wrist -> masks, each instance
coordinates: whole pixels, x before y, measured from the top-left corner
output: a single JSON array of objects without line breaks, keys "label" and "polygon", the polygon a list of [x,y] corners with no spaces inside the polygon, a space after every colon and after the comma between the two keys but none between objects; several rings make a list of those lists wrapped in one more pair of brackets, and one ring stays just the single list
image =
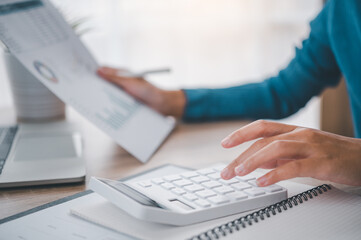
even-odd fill
[{"label": "wrist", "polygon": [[181,118],[183,115],[186,103],[186,98],[183,91],[181,90],[170,91],[162,90],[162,98],[161,111],[164,115],[168,115],[173,116],[177,118]]}]

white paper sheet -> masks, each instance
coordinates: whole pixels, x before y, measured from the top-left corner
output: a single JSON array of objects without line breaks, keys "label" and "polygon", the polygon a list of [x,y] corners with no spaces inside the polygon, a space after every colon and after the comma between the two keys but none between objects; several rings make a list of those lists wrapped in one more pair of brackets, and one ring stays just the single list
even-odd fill
[{"label": "white paper sheet", "polygon": [[98,65],[94,59],[56,9],[47,0],[3,0],[0,4],[0,38],[9,49],[28,70],[61,99],[80,113],[110,136],[126,150],[142,162],[146,162],[151,156],[174,127],[176,121],[172,118],[162,116],[141,103],[117,87],[101,79],[96,73]]}]

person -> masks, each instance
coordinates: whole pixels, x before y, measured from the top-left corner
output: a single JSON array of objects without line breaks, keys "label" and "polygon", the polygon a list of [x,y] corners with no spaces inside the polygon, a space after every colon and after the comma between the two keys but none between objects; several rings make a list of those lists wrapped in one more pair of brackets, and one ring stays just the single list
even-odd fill
[{"label": "person", "polygon": [[277,76],[267,79],[262,82],[220,89],[187,89],[171,91],[167,91],[160,89],[141,78],[133,78],[118,76],[118,69],[103,67],[98,70],[98,74],[105,79],[116,84],[133,96],[164,115],[171,115],[186,121],[198,121],[228,119],[278,119],[286,117],[296,112],[301,108],[314,96],[318,95],[327,87],[334,86],[339,83],[342,73],[345,78],[352,110],[355,134],[356,138],[350,138],[317,130],[262,120],[256,121],[232,133],[222,141],[222,147],[231,148],[248,141],[258,139],[255,143],[242,153],[221,172],[222,179],[230,179],[236,175],[243,176],[259,168],[268,168],[273,169],[256,181],[259,186],[267,186],[282,180],[298,177],[311,177],[322,180],[327,180],[343,184],[361,186],[361,126],[361,1],[355,0],[330,0],[325,5],[321,12],[310,24],[311,30],[308,39],[304,40],[301,49],[296,49],[295,57],[286,68],[279,72]]}]

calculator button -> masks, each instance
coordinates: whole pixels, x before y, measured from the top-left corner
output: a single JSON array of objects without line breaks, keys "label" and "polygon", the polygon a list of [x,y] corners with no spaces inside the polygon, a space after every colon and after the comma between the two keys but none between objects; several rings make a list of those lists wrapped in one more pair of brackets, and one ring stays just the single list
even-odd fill
[{"label": "calculator button", "polygon": [[215,173],[207,175],[208,177],[212,179],[217,180],[221,179],[220,173]]},{"label": "calculator button", "polygon": [[265,191],[261,190],[263,189],[255,188],[250,188],[252,189],[248,189],[244,190],[244,192],[252,196],[259,196],[265,194]]},{"label": "calculator button", "polygon": [[160,178],[155,178],[151,180],[153,183],[158,185],[164,183],[164,180]]},{"label": "calculator button", "polygon": [[198,176],[199,175],[195,172],[191,171],[192,172],[186,172],[181,174],[181,176],[186,177],[184,178],[189,178]]},{"label": "calculator button", "polygon": [[247,189],[252,187],[252,186],[248,184],[243,182],[239,182],[239,183],[232,184],[231,186],[237,190],[242,190]]},{"label": "calculator button", "polygon": [[218,181],[221,182],[223,184],[228,185],[238,183],[240,182],[236,179],[234,178],[227,180],[222,179]]},{"label": "calculator button", "polygon": [[190,193],[186,193],[188,194],[183,195],[184,198],[190,201],[193,201],[198,199],[199,198],[195,195]]},{"label": "calculator button", "polygon": [[152,186],[151,182],[149,181],[141,181],[143,182],[138,182],[138,186],[139,185],[142,187],[147,188]]},{"label": "calculator button", "polygon": [[216,181],[210,181],[202,183],[202,185],[208,188],[213,188],[222,186],[222,184]]},{"label": "calculator button", "polygon": [[220,194],[224,194],[234,192],[234,189],[228,186],[221,186],[223,187],[219,187],[212,189],[215,191]]},{"label": "calculator button", "polygon": [[191,180],[197,183],[201,183],[205,182],[210,181],[210,179],[204,176],[197,176],[199,177],[195,177],[191,178]]},{"label": "calculator button", "polygon": [[229,199],[222,196],[216,196],[208,198],[209,201],[215,204],[220,205],[218,204],[223,204],[229,202]]},{"label": "calculator button", "polygon": [[201,199],[199,199],[193,202],[195,203],[199,206],[205,208],[206,207],[210,207],[211,205],[208,201]]},{"label": "calculator button", "polygon": [[250,174],[243,176],[237,176],[236,179],[242,181],[247,181],[254,180],[256,179],[256,175],[251,173]]},{"label": "calculator button", "polygon": [[182,178],[178,175],[169,175],[171,176],[166,176],[162,178],[166,181],[172,182],[177,180],[181,180]]},{"label": "calculator button", "polygon": [[210,169],[203,169],[196,172],[203,175],[206,175],[211,174],[216,172],[214,170],[209,168]]},{"label": "calculator button", "polygon": [[188,185],[190,186],[185,186],[184,188],[186,191],[193,192],[204,190],[204,188],[202,186],[198,185]]},{"label": "calculator button", "polygon": [[282,190],[282,187],[275,185],[269,185],[271,186],[263,187],[261,189],[266,191],[269,192],[277,192]]},{"label": "calculator button", "polygon": [[218,172],[220,172],[226,167],[224,166],[216,166],[218,167],[214,167],[213,169]]},{"label": "calculator button", "polygon": [[196,195],[202,198],[207,198],[212,196],[216,196],[217,194],[214,192],[210,190],[204,190],[196,192]]},{"label": "calculator button", "polygon": [[180,188],[175,188],[171,190],[172,192],[178,195],[182,195],[186,193],[187,192]]},{"label": "calculator button", "polygon": [[181,180],[178,180],[173,182],[173,184],[174,184],[179,187],[188,186],[186,185],[190,185],[194,184],[190,181],[185,179]]},{"label": "calculator button", "polygon": [[230,193],[226,194],[227,197],[235,200],[240,200],[248,198],[248,195],[242,192],[232,192],[234,193]]},{"label": "calculator button", "polygon": [[169,183],[165,182],[167,183],[160,184],[162,185],[159,185],[168,190],[175,188],[175,186],[173,184]]},{"label": "calculator button", "polygon": [[258,186],[256,182],[256,180],[250,180],[252,181],[248,181],[248,185],[249,184],[255,187],[259,187]]}]

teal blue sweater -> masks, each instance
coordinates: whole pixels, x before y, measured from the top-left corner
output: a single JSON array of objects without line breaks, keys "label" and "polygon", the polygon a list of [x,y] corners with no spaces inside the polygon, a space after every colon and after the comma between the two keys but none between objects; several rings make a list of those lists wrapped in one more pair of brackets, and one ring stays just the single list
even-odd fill
[{"label": "teal blue sweater", "polygon": [[279,72],[277,76],[267,79],[262,82],[221,89],[184,89],[187,101],[184,117],[184,121],[197,121],[240,118],[245,119],[258,119],[262,118],[273,119],[278,119],[286,117],[296,112],[306,104],[312,97],[320,94],[326,87],[335,86],[340,80],[341,74],[345,76],[352,111],[355,135],[361,138],[361,0],[329,0],[319,15],[310,23],[311,31],[309,37],[303,43],[301,49],[296,49],[295,57],[286,68]]}]

